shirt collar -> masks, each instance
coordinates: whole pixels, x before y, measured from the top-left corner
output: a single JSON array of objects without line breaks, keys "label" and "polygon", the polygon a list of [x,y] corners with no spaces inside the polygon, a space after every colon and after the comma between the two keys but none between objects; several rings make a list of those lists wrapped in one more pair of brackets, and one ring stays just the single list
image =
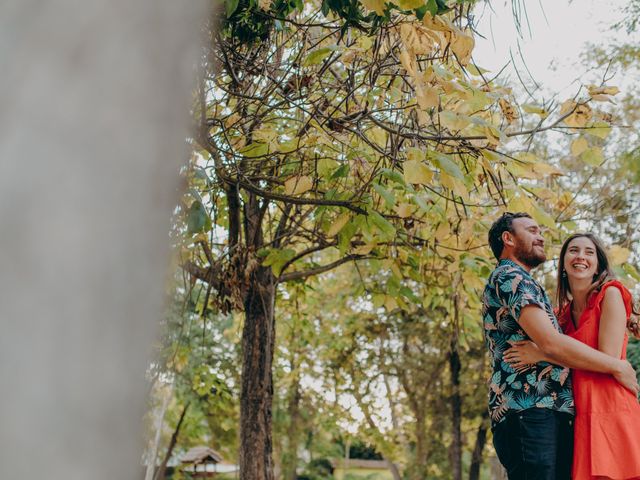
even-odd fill
[{"label": "shirt collar", "polygon": [[528,275],[530,275],[530,272],[529,272],[523,267],[519,264],[510,259],[500,259],[498,263],[498,267],[499,266],[507,265],[515,267],[521,270],[527,274]]}]

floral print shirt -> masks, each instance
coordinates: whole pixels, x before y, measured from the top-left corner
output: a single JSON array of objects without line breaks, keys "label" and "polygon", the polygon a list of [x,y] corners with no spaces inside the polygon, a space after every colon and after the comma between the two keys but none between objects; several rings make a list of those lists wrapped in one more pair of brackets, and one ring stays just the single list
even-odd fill
[{"label": "floral print shirt", "polygon": [[510,347],[510,342],[530,339],[518,323],[522,308],[529,305],[535,305],[544,310],[555,328],[562,332],[545,291],[531,276],[526,270],[511,260],[502,259],[490,276],[484,290],[482,311],[485,339],[490,355],[492,374],[489,385],[489,409],[491,420],[494,425],[502,421],[508,412],[524,410],[532,407],[545,408],[574,414],[574,406],[569,369],[542,361],[519,374],[509,364],[503,361],[503,352]]}]

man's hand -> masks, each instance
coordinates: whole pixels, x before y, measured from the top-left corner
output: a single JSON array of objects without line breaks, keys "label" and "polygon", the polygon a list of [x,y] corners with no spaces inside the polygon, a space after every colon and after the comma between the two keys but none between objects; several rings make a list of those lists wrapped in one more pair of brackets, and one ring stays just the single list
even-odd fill
[{"label": "man's hand", "polygon": [[637,395],[640,389],[633,369],[627,361],[616,358],[594,349],[583,343],[571,337],[559,333],[553,326],[545,311],[535,305],[530,305],[523,308],[519,319],[519,323],[528,335],[537,345],[546,356],[553,360],[553,363],[566,366],[570,368],[595,372],[611,374],[619,383]]},{"label": "man's hand", "polygon": [[620,360],[620,370],[613,373],[614,378],[621,384],[626,388],[633,392],[637,396],[640,390],[635,371],[629,362],[625,360]]}]

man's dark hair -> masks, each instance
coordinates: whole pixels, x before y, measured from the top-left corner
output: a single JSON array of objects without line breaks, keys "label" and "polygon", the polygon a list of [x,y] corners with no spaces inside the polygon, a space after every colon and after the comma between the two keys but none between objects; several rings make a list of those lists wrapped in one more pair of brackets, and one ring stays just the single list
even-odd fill
[{"label": "man's dark hair", "polygon": [[496,259],[500,259],[504,246],[502,238],[502,234],[506,231],[513,233],[513,229],[512,225],[514,220],[518,218],[532,218],[528,213],[522,212],[513,213],[511,212],[504,212],[492,225],[488,234],[488,240],[492,251]]}]

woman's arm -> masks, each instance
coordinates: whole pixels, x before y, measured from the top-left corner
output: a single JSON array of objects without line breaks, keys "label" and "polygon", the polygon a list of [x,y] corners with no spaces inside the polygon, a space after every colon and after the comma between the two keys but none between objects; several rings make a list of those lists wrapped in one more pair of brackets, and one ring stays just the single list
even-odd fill
[{"label": "woman's arm", "polygon": [[619,359],[621,356],[627,322],[627,315],[622,295],[619,289],[614,287],[610,287],[605,290],[604,297],[602,303],[599,329],[598,350],[611,356]]}]

